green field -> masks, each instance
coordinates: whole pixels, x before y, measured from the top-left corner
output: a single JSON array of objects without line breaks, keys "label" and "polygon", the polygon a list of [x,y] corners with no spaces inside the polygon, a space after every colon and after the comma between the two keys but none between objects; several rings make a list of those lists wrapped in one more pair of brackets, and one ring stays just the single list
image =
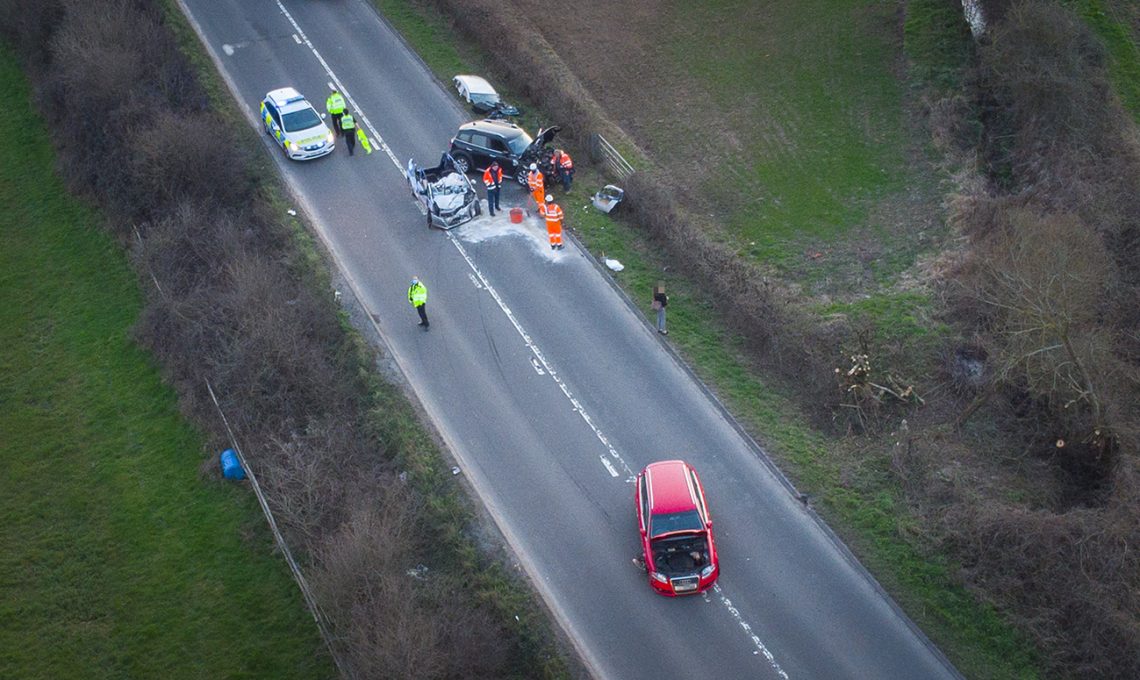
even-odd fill
[{"label": "green field", "polygon": [[199,471],[206,451],[202,437],[180,418],[174,393],[162,383],[156,367],[129,337],[142,303],[138,283],[119,247],[100,228],[102,216],[71,198],[53,171],[55,161],[42,123],[29,107],[27,83],[9,52],[0,52],[0,82],[12,129],[21,130],[20,141],[0,148],[0,197],[5,210],[0,251],[0,457],[0,677],[17,679],[112,678],[327,678],[334,670],[283,560],[278,557],[248,487],[203,477]]}]

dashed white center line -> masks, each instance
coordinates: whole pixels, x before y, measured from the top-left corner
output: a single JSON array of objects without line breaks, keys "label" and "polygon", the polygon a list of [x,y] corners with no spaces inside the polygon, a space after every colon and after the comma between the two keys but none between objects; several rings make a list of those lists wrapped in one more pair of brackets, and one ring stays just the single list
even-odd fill
[{"label": "dashed white center line", "polygon": [[752,628],[743,618],[739,611],[723,593],[718,582],[713,586],[713,590],[724,606],[749,638],[755,648],[752,654],[763,655],[778,676],[786,680],[790,677],[781,667],[770,650],[766,647],[761,639],[753,632]]},{"label": "dashed white center line", "polygon": [[301,39],[297,34],[293,34],[292,37],[294,40],[296,44],[302,44],[302,40]]},{"label": "dashed white center line", "polygon": [[599,457],[604,467],[607,469],[611,476],[615,478],[618,477],[619,473],[604,455]]}]

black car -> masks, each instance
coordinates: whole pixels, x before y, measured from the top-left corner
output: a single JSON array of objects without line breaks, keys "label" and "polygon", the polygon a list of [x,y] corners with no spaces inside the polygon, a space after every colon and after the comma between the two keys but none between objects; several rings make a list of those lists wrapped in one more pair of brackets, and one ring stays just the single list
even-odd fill
[{"label": "black car", "polygon": [[502,120],[481,120],[462,125],[451,142],[449,152],[454,160],[455,166],[460,172],[481,171],[490,165],[493,160],[497,160],[505,175],[512,176],[522,185],[526,185],[529,164],[538,162],[544,148],[561,129],[557,126],[541,129],[535,139],[513,123]]}]

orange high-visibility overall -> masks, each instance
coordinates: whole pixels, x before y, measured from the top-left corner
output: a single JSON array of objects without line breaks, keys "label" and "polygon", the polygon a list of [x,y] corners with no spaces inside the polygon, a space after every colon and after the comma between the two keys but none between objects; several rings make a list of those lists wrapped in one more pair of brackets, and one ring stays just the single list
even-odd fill
[{"label": "orange high-visibility overall", "polygon": [[543,174],[539,169],[528,173],[528,186],[536,203],[539,207],[543,206],[545,197],[544,180]]},{"label": "orange high-visibility overall", "polygon": [[546,204],[543,213],[546,223],[549,241],[552,248],[558,248],[562,247],[562,223],[564,215],[561,207],[552,202]]}]

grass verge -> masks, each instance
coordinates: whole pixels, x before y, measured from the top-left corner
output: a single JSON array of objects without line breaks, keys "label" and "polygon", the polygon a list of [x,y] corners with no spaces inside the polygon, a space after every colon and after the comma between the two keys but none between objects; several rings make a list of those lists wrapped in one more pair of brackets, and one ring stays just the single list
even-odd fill
[{"label": "grass verge", "polygon": [[1066,4],[1072,7],[1094,30],[1104,42],[1109,54],[1109,72],[1113,85],[1125,108],[1136,122],[1140,124],[1140,35],[1130,28],[1125,17],[1126,8],[1113,0],[1066,0]]},{"label": "grass verge", "polygon": [[11,54],[1,51],[0,80],[14,125],[29,132],[24,142],[0,149],[0,192],[6,211],[0,260],[0,342],[5,348],[0,369],[0,431],[4,431],[0,502],[0,572],[3,584],[0,608],[0,664],[6,677],[318,678],[332,676],[333,669],[298,592],[273,547],[254,499],[241,487],[199,479],[203,439],[180,418],[174,393],[163,385],[157,370],[129,337],[142,304],[136,280],[117,244],[98,228],[103,217],[72,199],[52,170],[54,161],[43,125],[30,108],[26,82]]}]

